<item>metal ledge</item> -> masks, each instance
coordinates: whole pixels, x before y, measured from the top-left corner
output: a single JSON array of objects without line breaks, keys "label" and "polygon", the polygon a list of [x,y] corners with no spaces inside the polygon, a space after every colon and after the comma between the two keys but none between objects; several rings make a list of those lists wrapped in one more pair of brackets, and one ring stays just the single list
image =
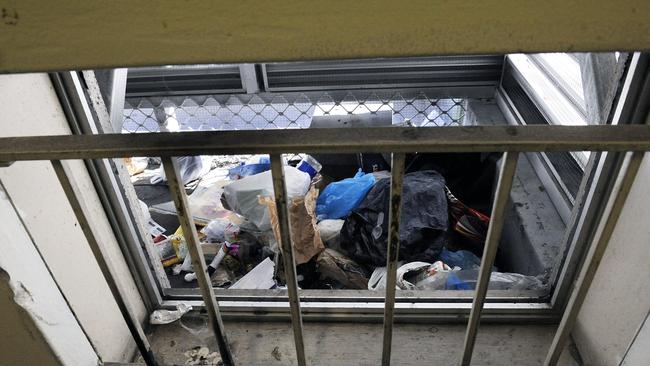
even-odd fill
[{"label": "metal ledge", "polygon": [[476,152],[511,151],[650,151],[650,126],[632,125],[600,125],[596,126],[485,126],[418,128],[400,127],[332,129],[225,131],[125,134],[47,136],[0,138],[0,161],[113,158],[135,156],[181,156],[207,154],[235,154],[319,152],[351,153],[356,152]]}]

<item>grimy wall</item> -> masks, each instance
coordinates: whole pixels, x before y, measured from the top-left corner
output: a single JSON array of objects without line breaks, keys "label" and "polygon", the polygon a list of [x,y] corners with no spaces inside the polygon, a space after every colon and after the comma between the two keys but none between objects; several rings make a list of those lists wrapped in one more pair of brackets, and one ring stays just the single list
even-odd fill
[{"label": "grimy wall", "polygon": [[[20,216],[28,243],[35,249],[30,255],[38,259],[39,250],[43,263],[51,273],[44,272],[43,283],[50,283],[54,292],[58,291],[52,279],[57,283],[61,294],[69,304],[64,307],[76,317],[77,326],[84,330],[98,355],[105,361],[129,361],[135,350],[135,345],[109,289],[98,266],[72,209],[49,161],[17,162],[7,168],[0,168],[0,181],[5,190],[5,197],[12,202]],[[19,74],[15,75],[0,75],[0,103],[2,110],[0,117],[0,136],[45,135],[70,134],[69,126],[47,74]],[[115,271],[120,286],[125,292],[132,308],[140,319],[144,320],[147,314],[144,305],[85,168],[81,161],[69,161],[73,178],[83,189],[83,200],[93,213],[88,216],[93,231],[108,258],[109,263]],[[2,235],[0,242],[0,258],[4,258],[7,248],[16,244],[16,238],[9,235]],[[2,327],[2,331],[12,334],[11,328],[20,324],[7,324],[8,328]],[[16,275],[1,265],[11,279]],[[53,322],[49,315],[41,317],[44,322]],[[21,303],[14,298],[13,306],[21,308]],[[6,218],[2,217],[0,221],[4,228]],[[26,293],[34,291],[26,286]],[[2,305],[12,305],[12,301],[6,302]]]},{"label": "grimy wall", "polygon": [[[646,361],[650,359],[650,337],[634,338],[650,311],[650,155],[646,155],[626,202],[609,244],[579,315],[573,336],[586,365],[618,365],[626,356],[626,351],[632,342],[646,342],[645,346],[635,345],[635,354],[630,357],[643,353]],[[650,324],[646,324],[645,328],[650,328]]]}]

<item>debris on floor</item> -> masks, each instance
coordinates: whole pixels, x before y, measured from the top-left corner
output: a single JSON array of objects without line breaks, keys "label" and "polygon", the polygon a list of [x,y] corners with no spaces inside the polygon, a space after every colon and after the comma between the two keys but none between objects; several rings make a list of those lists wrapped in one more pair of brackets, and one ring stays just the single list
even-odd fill
[{"label": "debris on floor", "polygon": [[191,310],[192,306],[182,303],[178,304],[176,310],[166,310],[162,309],[153,311],[150,316],[150,324],[158,325],[163,324],[168,324],[173,322],[179,319]]},{"label": "debris on floor", "polygon": [[221,358],[217,352],[212,352],[206,347],[198,346],[184,353],[187,358],[185,365],[222,365]]},{"label": "debris on floor", "polygon": [[[311,156],[303,154],[284,166],[291,236],[299,285],[304,289],[334,289],[383,290],[386,285],[386,263],[388,232],[388,209],[390,198],[390,172],[386,170],[387,164],[374,162],[382,159],[382,154],[373,154],[371,165],[359,163],[358,171],[352,178],[348,172],[339,181],[321,173],[333,169]],[[490,218],[482,212],[489,212],[491,193],[494,175],[485,173],[485,166],[474,174],[460,169],[452,158],[432,154],[415,154],[407,164],[407,172],[404,176],[399,237],[399,259],[396,288],[402,290],[470,290],[474,288]],[[261,289],[286,288],[281,249],[277,244],[280,235],[268,155],[252,155],[216,163],[208,157],[188,157],[179,159],[186,188],[191,190],[188,200],[205,256],[206,268],[214,286],[232,289]],[[185,287],[196,286],[196,275],[193,270],[182,230],[177,223],[162,225],[151,233],[173,286]],[[543,276],[528,276],[516,273],[500,272],[493,266],[489,289],[539,289],[546,286]],[[171,201],[142,204],[144,215],[175,215],[177,211]],[[144,172],[155,172],[163,182],[162,170],[155,167]],[[142,160],[132,160],[130,164],[142,166]],[[495,159],[487,159],[491,166],[494,171]],[[206,172],[206,167],[220,167]]]},{"label": "debris on floor", "polygon": [[268,289],[273,288],[276,284],[273,278],[275,265],[269,258],[268,257],[243,277],[232,285],[229,289]]}]

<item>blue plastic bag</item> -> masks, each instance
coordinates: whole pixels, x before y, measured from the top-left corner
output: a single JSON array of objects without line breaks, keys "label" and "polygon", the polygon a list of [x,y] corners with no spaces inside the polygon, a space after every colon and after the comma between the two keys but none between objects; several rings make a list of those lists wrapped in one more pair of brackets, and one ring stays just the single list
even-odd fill
[{"label": "blue plastic bag", "polygon": [[257,163],[247,164],[243,162],[238,166],[230,169],[228,174],[230,179],[233,180],[239,179],[243,177],[258,174],[270,170],[270,158],[267,156],[260,156]]},{"label": "blue plastic bag", "polygon": [[[481,259],[469,251],[463,250],[459,250],[455,252],[451,251],[444,247],[438,259],[446,264],[451,267],[459,267],[464,270],[470,270],[479,269],[481,264]],[[491,271],[497,271],[497,268],[493,266]]]},{"label": "blue plastic bag", "polygon": [[374,186],[375,180],[373,174],[366,174],[360,170],[353,178],[349,178],[329,184],[322,192],[318,198],[316,208],[317,220],[333,219],[342,219],[348,216],[363,200],[368,192]]}]

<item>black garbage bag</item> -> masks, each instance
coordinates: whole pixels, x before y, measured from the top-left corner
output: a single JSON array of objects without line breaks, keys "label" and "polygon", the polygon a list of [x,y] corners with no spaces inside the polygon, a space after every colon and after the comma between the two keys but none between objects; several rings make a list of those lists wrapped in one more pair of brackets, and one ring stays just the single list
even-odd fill
[{"label": "black garbage bag", "polygon": [[[437,171],[429,170],[410,173],[404,176],[399,236],[400,240],[399,259],[406,261],[420,261],[433,262],[442,251],[448,226],[448,210],[444,179]],[[376,266],[386,266],[387,252],[388,212],[390,193],[390,179],[381,179],[375,184],[359,207],[348,216],[341,231],[341,246],[351,258],[360,264]]]}]

